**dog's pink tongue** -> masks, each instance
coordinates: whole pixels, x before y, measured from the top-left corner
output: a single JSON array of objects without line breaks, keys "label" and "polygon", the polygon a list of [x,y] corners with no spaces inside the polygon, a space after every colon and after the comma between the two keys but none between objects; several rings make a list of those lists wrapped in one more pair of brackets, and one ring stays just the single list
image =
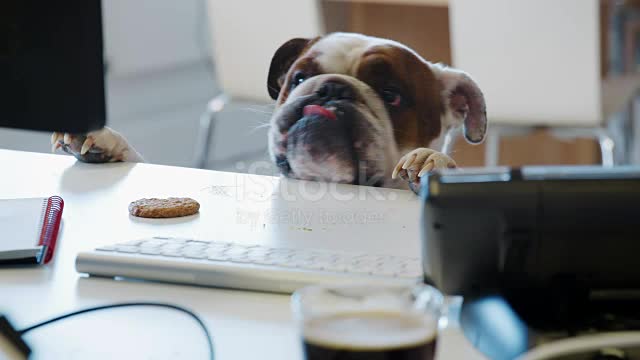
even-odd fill
[{"label": "dog's pink tongue", "polygon": [[335,113],[319,105],[306,105],[303,109],[303,115],[306,116],[315,115],[319,115],[327,118],[331,120],[336,120],[336,116]]}]

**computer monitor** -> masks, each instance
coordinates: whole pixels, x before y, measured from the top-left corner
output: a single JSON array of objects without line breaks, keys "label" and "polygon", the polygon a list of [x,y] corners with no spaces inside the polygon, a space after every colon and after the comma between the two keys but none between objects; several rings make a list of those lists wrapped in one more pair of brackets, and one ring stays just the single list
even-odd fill
[{"label": "computer monitor", "polygon": [[0,0],[0,127],[6,127],[57,132],[82,133],[104,127],[106,116],[101,9],[101,0],[76,0],[54,1],[28,0]]}]

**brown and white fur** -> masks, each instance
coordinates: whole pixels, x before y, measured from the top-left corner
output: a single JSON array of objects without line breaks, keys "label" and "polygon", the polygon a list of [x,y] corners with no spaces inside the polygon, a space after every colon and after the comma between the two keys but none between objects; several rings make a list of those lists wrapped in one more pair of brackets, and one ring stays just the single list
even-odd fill
[{"label": "brown and white fur", "polygon": [[[452,158],[433,149],[440,148],[447,131],[461,126],[466,140],[473,144],[483,142],[487,125],[484,98],[476,83],[464,72],[425,60],[408,47],[394,41],[350,33],[334,33],[313,39],[292,39],[281,46],[273,57],[268,76],[268,92],[276,102],[268,136],[270,156],[284,176],[302,179],[400,188],[408,186],[418,192],[420,177],[431,170],[457,166]],[[106,128],[80,137],[55,132],[52,138],[54,148],[61,147],[83,161],[142,161],[141,157],[116,131]]]}]

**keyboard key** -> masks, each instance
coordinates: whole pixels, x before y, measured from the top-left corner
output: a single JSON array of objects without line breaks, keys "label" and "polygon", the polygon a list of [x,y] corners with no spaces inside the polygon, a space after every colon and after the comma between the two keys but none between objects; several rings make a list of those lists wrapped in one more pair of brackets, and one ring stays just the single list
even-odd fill
[{"label": "keyboard key", "polygon": [[190,245],[202,245],[207,246],[212,243],[210,241],[198,240],[186,240],[187,244]]},{"label": "keyboard key", "polygon": [[190,253],[184,254],[184,257],[194,259],[203,259],[207,258],[207,254],[205,253],[200,252],[198,253]]},{"label": "keyboard key", "polygon": [[365,261],[374,259],[381,256],[377,255],[365,254],[349,254],[349,257],[354,261]]},{"label": "keyboard key", "polygon": [[117,245],[115,249],[117,252],[128,253],[137,253],[139,250],[139,248],[134,246],[122,245],[118,246]]},{"label": "keyboard key", "polygon": [[167,257],[173,257],[178,258],[182,257],[182,255],[178,253],[161,253],[160,255]]},{"label": "keyboard key", "polygon": [[260,265],[275,265],[276,263],[275,261],[269,258],[258,258],[256,259],[252,259],[252,263]]},{"label": "keyboard key", "polygon": [[144,240],[137,246],[157,246],[167,244],[169,243],[167,241],[155,240]]},{"label": "keyboard key", "polygon": [[272,250],[268,248],[260,247],[249,247],[248,249],[247,247],[247,252],[253,254],[259,254],[263,256],[265,256],[271,252]]},{"label": "keyboard key", "polygon": [[158,255],[160,254],[160,250],[156,248],[140,248],[139,252],[140,254],[149,255]]},{"label": "keyboard key", "polygon": [[335,260],[331,262],[337,266],[337,265],[341,265],[346,267],[355,265],[356,263],[350,259],[348,258],[340,257]]},{"label": "keyboard key", "polygon": [[279,266],[290,268],[299,268],[307,266],[305,262],[295,261],[290,258],[285,261],[281,262],[280,261]]},{"label": "keyboard key", "polygon": [[389,257],[387,256],[378,256],[380,255],[373,256],[369,255],[367,256],[363,256],[356,258],[359,263],[375,264],[375,265],[389,262]]},{"label": "keyboard key", "polygon": [[137,246],[144,247],[157,247],[162,246],[168,244],[167,242],[153,241],[143,241]]},{"label": "keyboard key", "polygon": [[293,255],[294,253],[294,251],[290,249],[271,249],[273,250],[269,251],[269,256],[272,257],[289,257]]},{"label": "keyboard key", "polygon": [[116,250],[115,246],[103,246],[98,248],[95,250],[102,251],[106,251],[104,252],[110,251],[114,251]]},{"label": "keyboard key", "polygon": [[153,247],[161,247],[170,243],[167,241],[153,240],[151,241],[147,241],[142,244],[142,246]]},{"label": "keyboard key", "polygon": [[328,261],[338,264],[350,264],[355,262],[355,260],[352,256],[336,254],[334,254],[327,257],[322,257]]},{"label": "keyboard key", "polygon": [[324,270],[324,268],[327,264],[326,263],[316,262],[308,262],[305,267],[310,270]]},{"label": "keyboard key", "polygon": [[378,267],[375,271],[375,273],[384,276],[396,276],[403,271],[403,269],[397,266],[387,266],[386,264],[383,266]]},{"label": "keyboard key", "polygon": [[396,275],[396,276],[403,277],[419,277],[424,275],[420,272],[409,271],[405,270],[400,270]]},{"label": "keyboard key", "polygon": [[163,249],[163,251],[173,251],[181,253],[186,256],[186,255],[191,254],[206,254],[206,251],[199,249],[189,249],[184,248],[180,249]]},{"label": "keyboard key", "polygon": [[300,267],[303,267],[307,265],[312,262],[312,259],[308,256],[310,255],[303,254],[301,255],[294,255],[288,258],[288,262],[292,263],[299,264]]},{"label": "keyboard key", "polygon": [[234,256],[245,255],[248,253],[248,249],[244,247],[230,247],[232,248],[228,248],[225,253],[230,256],[232,257]]},{"label": "keyboard key", "polygon": [[212,243],[206,247],[208,251],[209,250],[225,250],[229,248],[228,244],[216,243]]},{"label": "keyboard key", "polygon": [[245,255],[237,255],[235,256],[229,256],[229,261],[241,263],[250,263],[254,261]]},{"label": "keyboard key", "polygon": [[122,245],[139,246],[140,244],[144,242],[144,240],[132,240],[119,244]]},{"label": "keyboard key", "polygon": [[231,245],[232,244],[228,242],[218,241],[210,241],[209,244],[209,246],[216,246],[218,245],[227,247]]},{"label": "keyboard key", "polygon": [[168,240],[172,243],[182,243],[184,244],[188,242],[192,241],[192,240],[185,238],[177,237],[173,237]]},{"label": "keyboard key", "polygon": [[228,260],[235,263],[252,263],[254,262],[250,259],[246,257],[233,257]]},{"label": "keyboard key", "polygon": [[266,260],[266,258],[267,257],[254,254],[252,254],[248,253],[246,256],[247,259],[252,262],[261,262],[264,260]]},{"label": "keyboard key", "polygon": [[245,251],[229,251],[229,250],[225,252],[225,255],[232,259],[239,258],[247,258],[247,252]]},{"label": "keyboard key", "polygon": [[204,252],[207,254],[222,254],[226,253],[226,249],[214,248],[207,248]]},{"label": "keyboard key", "polygon": [[375,269],[375,267],[366,265],[359,264],[355,264],[347,265],[345,270],[346,272],[362,274],[367,274],[372,273]]},{"label": "keyboard key", "polygon": [[183,255],[181,252],[177,251],[161,251],[160,255],[171,257],[182,257]]},{"label": "keyboard key", "polygon": [[265,256],[270,253],[271,249],[262,247],[255,247],[251,248],[248,248],[248,251],[247,251],[249,255],[261,256]]},{"label": "keyboard key", "polygon": [[322,264],[322,268],[328,271],[340,272],[344,272],[349,266],[349,262],[339,261],[321,261],[320,264]]},{"label": "keyboard key", "polygon": [[289,262],[289,257],[287,256],[271,256],[271,255],[266,258],[270,260],[276,265],[277,265]]},{"label": "keyboard key", "polygon": [[229,261],[229,257],[225,255],[220,253],[215,253],[217,254],[209,254],[207,257],[208,260],[215,261]]},{"label": "keyboard key", "polygon": [[205,257],[209,255],[204,251],[197,251],[191,250],[193,251],[176,250],[176,252],[180,253],[183,257],[194,256],[200,255],[201,254],[205,256]]},{"label": "keyboard key", "polygon": [[347,270],[348,266],[347,264],[341,263],[328,263],[327,265],[323,267],[325,270],[335,272],[344,272]]}]

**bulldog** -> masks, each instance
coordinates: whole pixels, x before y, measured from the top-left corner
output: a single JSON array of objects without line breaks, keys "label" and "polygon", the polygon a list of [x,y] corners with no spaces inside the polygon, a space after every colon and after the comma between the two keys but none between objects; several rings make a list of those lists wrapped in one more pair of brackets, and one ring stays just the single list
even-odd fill
[{"label": "bulldog", "polygon": [[[456,167],[455,160],[439,151],[448,131],[461,127],[465,139],[472,144],[482,143],[487,129],[486,109],[483,94],[472,78],[463,71],[427,61],[410,48],[395,41],[351,33],[333,33],[328,35],[311,39],[298,38],[290,40],[279,47],[272,58],[267,79],[268,94],[276,103],[268,134],[269,154],[283,176],[301,179],[409,189],[419,192],[421,177],[435,169]],[[82,136],[54,133],[52,137],[53,150],[60,148],[85,162],[143,161],[139,153],[129,145],[124,137],[109,127]]]}]

